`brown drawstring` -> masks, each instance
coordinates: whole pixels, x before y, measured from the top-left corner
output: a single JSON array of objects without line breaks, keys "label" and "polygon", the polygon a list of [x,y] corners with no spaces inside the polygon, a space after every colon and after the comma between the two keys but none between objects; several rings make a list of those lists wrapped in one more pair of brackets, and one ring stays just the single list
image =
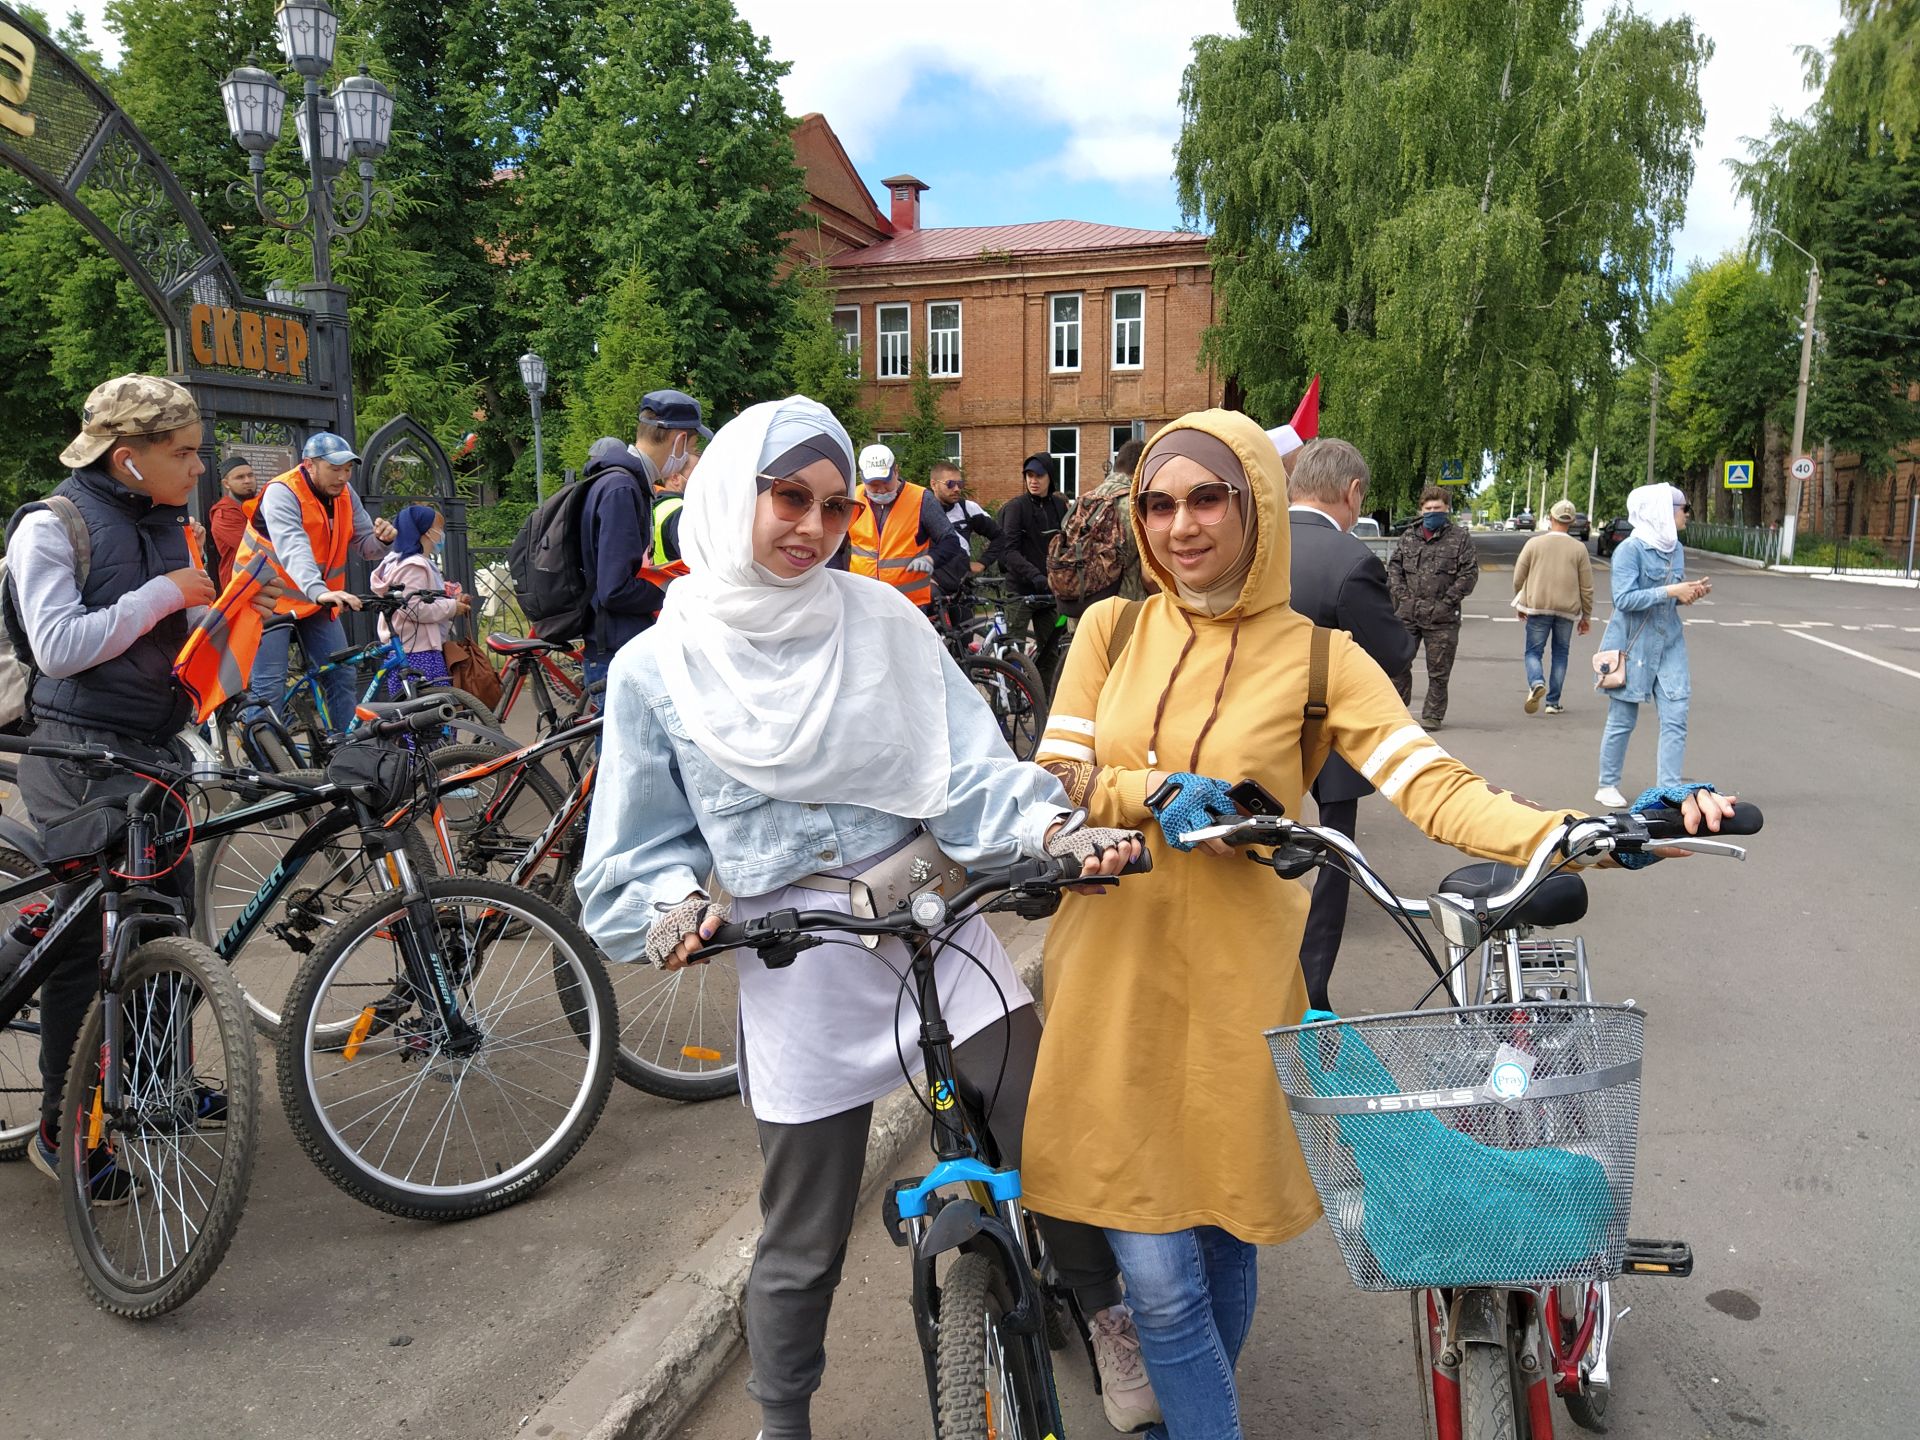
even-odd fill
[{"label": "brown drawstring", "polygon": [[1229,651],[1209,716],[1194,744],[1189,766],[1189,773],[1199,773],[1198,762],[1201,747],[1218,717],[1225,689],[1237,649],[1238,634],[1242,621],[1236,620],[1231,634]]},{"label": "brown drawstring", "polygon": [[1190,617],[1183,611],[1179,613],[1189,629],[1189,636],[1178,657],[1161,696],[1156,709],[1147,752],[1149,768],[1157,766],[1157,740],[1163,716],[1178,676],[1197,640],[1197,632]]}]

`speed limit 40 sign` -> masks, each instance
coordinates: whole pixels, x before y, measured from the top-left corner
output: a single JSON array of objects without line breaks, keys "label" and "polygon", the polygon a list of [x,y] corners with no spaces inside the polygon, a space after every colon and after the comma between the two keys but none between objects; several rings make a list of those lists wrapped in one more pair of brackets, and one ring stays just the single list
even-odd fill
[{"label": "speed limit 40 sign", "polygon": [[1794,457],[1790,466],[1790,473],[1793,479],[1804,481],[1813,478],[1815,467],[1813,459],[1809,456],[1802,455]]}]

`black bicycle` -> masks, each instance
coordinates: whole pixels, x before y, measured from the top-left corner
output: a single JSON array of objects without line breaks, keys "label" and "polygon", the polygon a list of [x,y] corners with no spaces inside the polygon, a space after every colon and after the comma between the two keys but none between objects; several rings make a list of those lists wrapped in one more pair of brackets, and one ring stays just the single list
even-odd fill
[{"label": "black bicycle", "polygon": [[[1068,1289],[1058,1283],[1038,1229],[1022,1205],[1019,1171],[1004,1167],[985,1122],[954,1070],[952,1044],[935,983],[935,958],[962,925],[988,911],[1008,911],[1034,920],[1054,913],[1064,887],[1075,883],[1114,884],[1112,878],[1080,883],[1076,861],[1029,861],[978,875],[949,899],[929,888],[889,915],[866,919],[837,911],[780,910],[747,922],[723,925],[694,958],[714,957],[734,948],[753,949],[768,966],[780,967],[832,936],[892,936],[905,941],[912,959],[898,981],[918,1011],[925,1080],[921,1103],[932,1120],[933,1171],[893,1183],[884,1202],[885,1225],[893,1242],[913,1252],[912,1305],[930,1403],[941,1440],[983,1440],[1002,1435],[1037,1439],[1064,1434],[1049,1351],[1071,1312],[1085,1337],[1085,1319]],[[1145,851],[1126,873],[1144,873],[1152,864]]]},{"label": "black bicycle", "polygon": [[[252,1038],[235,980],[217,956],[191,938],[180,902],[156,887],[181,854],[163,843],[164,808],[177,798],[167,769],[98,747],[56,745],[0,736],[0,751],[54,760],[94,779],[136,774],[148,781],[120,804],[125,824],[96,855],[51,860],[33,829],[0,817],[0,913],[12,913],[12,939],[24,948],[0,976],[0,1016],[7,1051],[17,1056],[39,1041],[33,999],[57,965],[57,953],[97,905],[101,930],[98,994],[81,1027],[65,1085],[57,1166],[65,1220],[84,1283],[101,1307],[130,1319],[150,1319],[179,1307],[211,1277],[235,1233],[249,1188],[258,1120],[258,1082]],[[35,1106],[8,1114],[19,1143],[33,1143],[27,1116]],[[60,887],[51,909],[36,899],[52,884]]]}]

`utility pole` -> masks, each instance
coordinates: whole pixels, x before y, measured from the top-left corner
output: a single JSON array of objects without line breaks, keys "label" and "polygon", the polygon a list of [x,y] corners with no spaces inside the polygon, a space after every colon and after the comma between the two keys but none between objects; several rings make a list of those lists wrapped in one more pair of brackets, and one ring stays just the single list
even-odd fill
[{"label": "utility pole", "polygon": [[1594,513],[1597,501],[1597,478],[1599,450],[1597,441],[1593,449],[1592,468],[1590,478],[1589,505],[1587,513],[1590,521],[1595,518]]},{"label": "utility pole", "polygon": [[1563,475],[1563,492],[1562,499],[1569,498],[1571,461],[1573,454],[1573,449],[1570,445],[1567,455]]},{"label": "utility pole", "polygon": [[1648,439],[1647,445],[1646,484],[1651,486],[1654,482],[1655,458],[1655,446],[1657,419],[1657,409],[1661,378],[1659,369],[1655,367],[1652,371],[1650,386]]},{"label": "utility pole", "polygon": [[1780,554],[1781,563],[1792,563],[1801,498],[1802,480],[1790,469],[1802,453],[1812,351],[1820,276],[1817,261],[1805,250],[1810,262],[1807,294],[1803,316],[1803,331],[1791,450],[1787,500],[1782,524]]}]

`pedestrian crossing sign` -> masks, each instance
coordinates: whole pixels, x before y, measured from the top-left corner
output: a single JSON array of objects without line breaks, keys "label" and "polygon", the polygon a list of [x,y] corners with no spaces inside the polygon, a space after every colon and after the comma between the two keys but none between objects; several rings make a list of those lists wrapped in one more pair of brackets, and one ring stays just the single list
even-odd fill
[{"label": "pedestrian crossing sign", "polygon": [[1730,490],[1740,490],[1752,488],[1753,484],[1754,463],[1750,460],[1729,460],[1724,463],[1723,487]]},{"label": "pedestrian crossing sign", "polygon": [[1449,459],[1441,462],[1440,485],[1462,485],[1466,483],[1463,459]]}]

